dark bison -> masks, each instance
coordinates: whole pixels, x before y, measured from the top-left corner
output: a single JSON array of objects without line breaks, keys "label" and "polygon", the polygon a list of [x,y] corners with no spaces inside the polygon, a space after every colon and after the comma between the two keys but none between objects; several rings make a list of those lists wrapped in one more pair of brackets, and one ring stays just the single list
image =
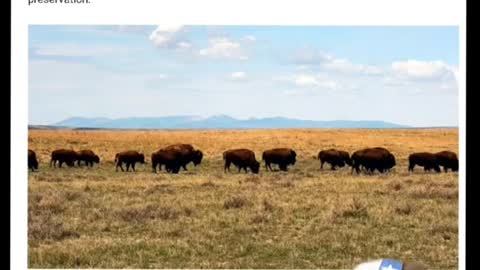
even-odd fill
[{"label": "dark bison", "polygon": [[459,166],[458,159],[456,153],[449,151],[440,151],[442,152],[435,153],[435,155],[438,161],[438,165],[443,166],[445,172],[448,172],[448,169],[451,169],[453,171],[458,171]]},{"label": "dark bison", "polygon": [[78,154],[76,151],[69,149],[57,149],[59,150],[54,150],[51,154],[51,158],[50,165],[56,167],[56,163],[58,160],[59,166],[61,168],[63,163],[66,163],[69,167],[73,167],[76,160],[77,160]]},{"label": "dark bison", "polygon": [[410,155],[409,155],[408,159],[409,161],[409,165],[408,170],[412,172],[413,172],[415,166],[417,165],[423,167],[425,171],[429,171],[432,169],[436,171],[436,172],[440,172],[441,171],[435,154],[426,152],[421,152],[417,153],[414,153]]},{"label": "dark bison", "polygon": [[97,164],[101,161],[100,160],[99,156],[95,154],[92,150],[83,150],[76,152],[78,153],[77,160],[77,165],[80,166],[82,161],[88,166],[93,167],[94,163],[98,163]]},{"label": "dark bison", "polygon": [[327,150],[323,150],[319,152],[318,157],[321,163],[321,169],[323,169],[323,166],[325,162],[330,164],[331,166],[331,170],[335,170],[335,167],[344,167],[346,163],[350,166],[352,165],[352,161],[348,152],[334,149],[329,149]]},{"label": "dark bison", "polygon": [[272,149],[264,151],[262,155],[262,159],[263,161],[264,159],[265,163],[266,170],[270,169],[272,172],[271,164],[278,164],[281,171],[288,171],[287,166],[290,165],[294,165],[296,161],[296,153],[294,150],[287,148],[275,148],[277,149]]},{"label": "dark bison", "polygon": [[32,150],[28,149],[28,168],[32,170],[30,171],[35,171],[33,170],[38,169],[38,161],[36,155],[36,153]]},{"label": "dark bison", "polygon": [[165,165],[167,172],[175,173],[175,174],[179,172],[181,166],[184,165],[182,157],[182,152],[177,151],[172,149],[161,149],[157,151],[153,153],[152,152],[151,159],[153,172],[157,173],[156,169],[158,165],[161,171],[161,165]]},{"label": "dark bison", "polygon": [[[195,150],[193,146],[189,144],[173,144],[175,145],[171,145],[164,148],[166,150],[170,150],[178,152],[178,161],[183,169],[187,170],[186,166],[191,162],[193,162],[194,166],[196,166],[200,164],[202,160],[203,156],[203,153],[199,150]],[[161,165],[160,168],[161,170]]]},{"label": "dark bison", "polygon": [[124,171],[122,164],[126,163],[127,171],[128,173],[130,166],[131,166],[134,172],[135,170],[135,166],[136,162],[138,162],[145,165],[145,161],[144,154],[140,153],[136,151],[130,150],[131,151],[126,151],[115,154],[116,171],[118,171],[118,167],[120,167],[122,172],[123,171]]},{"label": "dark bison", "polygon": [[363,166],[367,172],[373,173],[377,169],[381,173],[389,170],[396,165],[395,156],[386,149],[382,147],[376,147],[374,148],[368,148],[356,151],[352,155],[352,174],[354,169],[355,169],[358,174],[360,171],[360,167]]},{"label": "dark bison", "polygon": [[232,150],[228,150],[223,153],[223,158],[225,162],[224,171],[230,171],[230,164],[232,163],[238,167],[238,171],[240,172],[242,168],[246,171],[244,172],[247,173],[247,167],[250,168],[253,173],[258,173],[260,164],[256,159],[253,151],[246,149],[234,149]]}]

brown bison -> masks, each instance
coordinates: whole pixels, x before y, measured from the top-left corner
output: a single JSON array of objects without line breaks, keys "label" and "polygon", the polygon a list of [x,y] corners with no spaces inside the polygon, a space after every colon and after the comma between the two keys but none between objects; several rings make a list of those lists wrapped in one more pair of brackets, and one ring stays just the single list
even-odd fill
[{"label": "brown bison", "polygon": [[116,171],[118,171],[118,167],[120,167],[122,172],[124,171],[122,164],[126,163],[127,172],[129,171],[130,165],[132,168],[134,172],[135,170],[135,166],[136,162],[138,162],[145,165],[145,161],[144,154],[140,153],[136,151],[130,150],[131,151],[126,151],[118,153],[115,156],[116,167]]},{"label": "brown bison", "polygon": [[291,164],[292,165],[294,165],[296,161],[296,153],[294,150],[287,148],[275,148],[277,149],[272,149],[264,151],[262,155],[262,159],[263,161],[264,159],[265,163],[266,170],[270,169],[272,172],[271,164],[278,164],[281,171],[288,171],[287,166]]},{"label": "brown bison", "polygon": [[182,152],[176,151],[172,149],[161,149],[157,151],[153,153],[152,152],[151,159],[153,172],[157,173],[156,169],[158,165],[160,170],[161,170],[161,166],[165,164],[166,171],[169,172],[177,174],[179,171],[181,166],[184,165],[182,157]]},{"label": "brown bison", "polygon": [[321,169],[323,169],[323,166],[325,162],[329,163],[331,166],[331,170],[335,170],[335,167],[344,167],[346,163],[350,166],[352,165],[352,161],[348,152],[334,149],[329,149],[327,150],[323,150],[319,152],[318,157],[321,163]]},{"label": "brown bison", "polygon": [[429,171],[433,169],[437,172],[441,171],[435,154],[426,152],[421,152],[417,153],[414,153],[410,155],[409,154],[408,161],[409,159],[409,164],[408,171],[413,172],[414,167],[417,165],[423,167],[424,167],[424,171]]},{"label": "brown bison", "polygon": [[244,172],[247,173],[247,167],[251,169],[252,172],[258,174],[259,170],[260,163],[256,160],[254,152],[250,150],[246,149],[234,149],[232,150],[228,150],[223,153],[223,158],[225,162],[224,167],[224,172],[230,171],[230,164],[232,163],[238,167],[238,172],[240,172],[242,168],[246,171]]},{"label": "brown bison", "polygon": [[38,169],[38,161],[36,155],[36,153],[32,150],[28,149],[28,168],[31,169],[32,173],[35,169]]},{"label": "brown bison", "polygon": [[78,154],[76,151],[69,149],[56,149],[58,150],[54,150],[51,154],[51,158],[50,165],[56,167],[56,163],[58,160],[59,166],[61,168],[63,163],[66,163],[69,167],[73,167],[76,160],[77,160]]},{"label": "brown bison", "polygon": [[376,147],[374,148],[368,148],[356,151],[352,155],[352,174],[354,169],[358,174],[360,171],[360,167],[363,166],[367,172],[373,173],[377,169],[381,173],[389,170],[396,165],[395,156],[386,149],[382,147]]},{"label": "brown bison", "polygon": [[101,161],[100,160],[99,156],[95,154],[92,150],[82,150],[78,152],[77,161],[77,165],[80,166],[82,161],[88,166],[93,167],[94,163],[98,163],[97,164]]},{"label": "brown bison", "polygon": [[448,168],[455,172],[456,170],[457,172],[459,167],[458,158],[456,154],[456,153],[449,151],[440,151],[442,152],[435,153],[435,155],[437,159],[440,166],[443,166],[445,172],[448,172]]},{"label": "brown bison", "polygon": [[[175,145],[171,145],[164,148],[166,150],[171,150],[175,151],[179,153],[178,157],[178,161],[183,169],[187,170],[186,166],[191,162],[193,162],[194,166],[196,166],[200,164],[202,160],[203,156],[203,153],[199,150],[195,150],[193,146],[189,144],[173,144]],[[160,168],[161,170],[161,166],[160,164]]]}]

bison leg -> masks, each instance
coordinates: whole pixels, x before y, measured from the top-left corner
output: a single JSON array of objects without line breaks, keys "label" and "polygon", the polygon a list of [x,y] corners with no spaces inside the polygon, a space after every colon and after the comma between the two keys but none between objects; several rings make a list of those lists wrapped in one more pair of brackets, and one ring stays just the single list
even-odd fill
[{"label": "bison leg", "polygon": [[130,162],[126,162],[126,170],[128,173],[130,166]]},{"label": "bison leg", "polygon": [[182,166],[185,171],[188,171],[186,167],[187,164],[183,164]]},{"label": "bison leg", "polygon": [[410,163],[409,166],[408,170],[409,172],[413,172],[415,165],[414,163]]},{"label": "bison leg", "polygon": [[227,170],[230,172],[230,162],[229,161],[225,161],[224,167],[224,171],[226,174]]},{"label": "bison leg", "polygon": [[333,163],[331,163],[331,169],[332,171],[335,170],[335,164]]},{"label": "bison leg", "polygon": [[61,168],[63,163],[63,160],[59,160],[58,163],[59,161],[59,168]]},{"label": "bison leg", "polygon": [[119,166],[122,172],[124,171],[122,164],[124,164],[120,161],[118,161],[116,165],[116,171],[118,171],[118,168]]},{"label": "bison leg", "polygon": [[180,170],[180,166],[175,166],[171,168],[170,167],[170,172],[174,174],[178,174]]},{"label": "bison leg", "polygon": [[444,166],[444,172],[447,173],[448,171],[448,166]]},{"label": "bison leg", "polygon": [[157,164],[153,162],[152,163],[152,171],[153,173],[157,173],[156,166],[157,168]]},{"label": "bison leg", "polygon": [[135,164],[137,163],[133,162],[132,164],[132,168],[135,173]]},{"label": "bison leg", "polygon": [[266,160],[265,163],[265,168],[267,172],[269,169],[269,165],[270,165]]},{"label": "bison leg", "polygon": [[323,169],[323,164],[324,166],[325,161],[321,161],[320,164],[321,162],[321,169]]},{"label": "bison leg", "polygon": [[248,174],[247,166],[244,166],[243,168],[246,174],[247,172]]}]

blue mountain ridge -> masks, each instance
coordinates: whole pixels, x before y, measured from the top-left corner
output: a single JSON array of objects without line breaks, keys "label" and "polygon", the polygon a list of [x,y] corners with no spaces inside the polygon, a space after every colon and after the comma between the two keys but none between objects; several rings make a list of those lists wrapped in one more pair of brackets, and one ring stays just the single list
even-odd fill
[{"label": "blue mountain ridge", "polygon": [[225,115],[220,115],[204,118],[198,116],[188,115],[183,116],[147,117],[133,117],[113,119],[105,118],[96,118],[74,117],[52,124],[52,126],[79,128],[94,128],[117,129],[263,129],[286,128],[410,128],[409,126],[382,121],[355,121],[341,120],[327,121],[303,120],[281,117],[238,119]]}]

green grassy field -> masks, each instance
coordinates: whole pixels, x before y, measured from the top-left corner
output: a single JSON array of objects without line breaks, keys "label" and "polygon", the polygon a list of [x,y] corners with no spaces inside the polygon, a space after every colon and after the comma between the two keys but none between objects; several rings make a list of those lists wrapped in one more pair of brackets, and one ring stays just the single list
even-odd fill
[{"label": "green grassy field", "polygon": [[[432,269],[456,269],[458,261],[458,173],[425,173],[420,167],[411,175],[407,170],[407,157],[410,152],[450,150],[458,152],[458,129],[437,130],[296,130],[228,131],[135,131],[129,132],[95,131],[29,131],[29,148],[36,151],[40,160],[40,170],[29,174],[28,259],[30,268],[332,268],[351,268],[362,261],[384,257],[421,261]],[[148,163],[150,154],[160,147],[177,142],[191,143],[205,153],[203,163],[177,175],[151,172],[150,164],[138,166],[136,172],[115,172],[113,161],[115,153],[129,148],[145,152]],[[322,149],[334,147],[352,152],[366,146],[383,146],[391,150],[398,160],[393,172],[382,175],[352,175],[348,167],[332,172],[327,165],[322,171],[314,156]],[[234,169],[228,175],[223,172],[222,152],[230,148],[245,147],[254,150],[259,160],[263,150],[279,146],[293,147],[297,152],[298,163],[286,172],[265,172],[263,163],[259,175],[239,173]],[[87,148],[97,152],[102,160],[100,165],[93,168],[50,168],[48,164],[50,151],[63,147],[77,150]]]}]

